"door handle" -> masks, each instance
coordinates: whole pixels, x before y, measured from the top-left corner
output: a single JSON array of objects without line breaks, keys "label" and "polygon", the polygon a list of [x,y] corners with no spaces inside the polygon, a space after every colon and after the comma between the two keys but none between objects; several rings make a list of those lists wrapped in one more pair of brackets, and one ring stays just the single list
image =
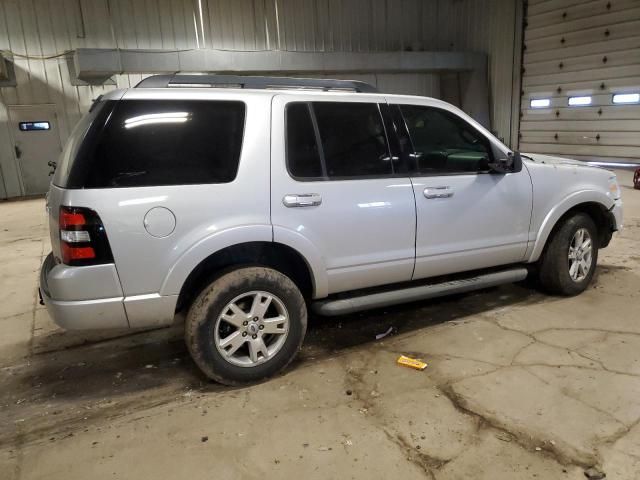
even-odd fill
[{"label": "door handle", "polygon": [[429,199],[448,198],[452,197],[454,193],[450,186],[439,186],[437,187],[429,187],[425,188],[423,193],[425,198]]},{"label": "door handle", "polygon": [[284,196],[283,200],[283,204],[287,207],[291,208],[296,207],[308,207],[317,206],[321,205],[322,201],[321,195],[316,193],[309,193],[305,194],[288,194]]}]

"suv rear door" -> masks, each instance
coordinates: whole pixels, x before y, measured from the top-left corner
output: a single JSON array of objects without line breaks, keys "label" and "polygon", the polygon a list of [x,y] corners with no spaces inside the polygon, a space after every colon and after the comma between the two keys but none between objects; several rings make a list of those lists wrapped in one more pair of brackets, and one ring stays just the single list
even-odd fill
[{"label": "suv rear door", "polygon": [[400,124],[399,136],[410,134],[404,142],[410,150],[407,155],[413,161],[411,178],[415,194],[417,215],[415,279],[423,278],[519,262],[523,260],[527,246],[532,206],[532,188],[530,178],[525,166],[520,172],[502,174],[489,172],[489,164],[497,147],[478,127],[462,116],[438,103],[429,104],[428,99],[421,104],[404,103],[399,99],[390,99],[391,109]]},{"label": "suv rear door", "polygon": [[389,153],[388,141],[380,109],[385,104],[382,98],[360,94],[337,96],[300,94],[274,96],[272,111],[271,213],[275,240],[315,252],[327,276],[327,285],[315,285],[315,295],[320,297],[330,293],[410,280],[413,272],[415,248],[415,201],[410,179]]}]

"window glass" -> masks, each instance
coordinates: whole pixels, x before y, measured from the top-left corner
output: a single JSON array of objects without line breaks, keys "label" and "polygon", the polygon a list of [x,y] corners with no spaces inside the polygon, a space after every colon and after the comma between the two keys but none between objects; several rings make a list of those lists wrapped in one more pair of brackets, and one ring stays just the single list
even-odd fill
[{"label": "window glass", "polygon": [[286,115],[286,137],[287,159],[289,171],[293,177],[310,178],[319,178],[324,177],[322,169],[322,164],[310,111],[310,105],[307,103],[296,103],[287,104]]},{"label": "window glass", "polygon": [[19,131],[35,131],[50,130],[50,123],[47,121],[31,121],[27,122],[19,122]]},{"label": "window glass", "polygon": [[331,178],[344,178],[388,175],[392,174],[393,169],[390,158],[383,124],[377,104],[373,103],[329,102],[313,102],[313,108],[316,118],[323,151],[327,175]]},{"label": "window glass", "polygon": [[458,116],[444,110],[430,107],[407,105],[402,105],[401,110],[411,137],[417,161],[417,169],[419,173],[453,173],[486,171],[492,156],[489,140]]},{"label": "window glass", "polygon": [[69,188],[101,188],[231,182],[236,177],[241,149],[244,128],[245,106],[242,102],[230,101],[151,100],[126,100],[112,103],[104,121],[93,123],[80,148],[70,172],[67,183]]}]

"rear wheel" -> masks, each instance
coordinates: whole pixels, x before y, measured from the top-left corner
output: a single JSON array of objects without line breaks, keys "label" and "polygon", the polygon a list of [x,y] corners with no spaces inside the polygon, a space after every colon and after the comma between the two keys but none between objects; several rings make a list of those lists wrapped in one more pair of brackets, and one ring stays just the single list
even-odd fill
[{"label": "rear wheel", "polygon": [[195,362],[208,377],[221,383],[235,385],[257,382],[276,374],[291,362],[300,348],[306,331],[307,315],[305,302],[298,288],[288,277],[273,269],[258,267],[239,268],[214,280],[197,298],[187,314],[185,333],[186,343]]},{"label": "rear wheel", "polygon": [[554,233],[547,246],[539,265],[539,279],[542,287],[551,293],[569,296],[579,294],[587,288],[594,274],[598,257],[597,228],[591,217],[583,213],[577,213],[564,221]]}]

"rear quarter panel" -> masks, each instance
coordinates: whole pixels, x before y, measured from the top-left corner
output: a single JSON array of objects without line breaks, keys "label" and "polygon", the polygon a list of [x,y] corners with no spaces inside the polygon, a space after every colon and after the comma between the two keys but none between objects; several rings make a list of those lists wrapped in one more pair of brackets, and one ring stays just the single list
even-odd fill
[{"label": "rear quarter panel", "polygon": [[[53,187],[50,209],[57,209],[60,205],[83,206],[95,210],[101,218],[108,236],[124,295],[129,296],[157,293],[164,295],[177,295],[190,271],[212,253],[235,243],[254,241],[271,241],[269,170],[270,95],[247,92],[229,93],[205,92],[187,89],[171,92],[169,97],[166,90],[143,89],[127,91],[125,99],[171,98],[213,100],[241,100],[247,105],[243,144],[237,176],[231,183],[96,189],[61,189]],[[153,207],[164,207],[172,212],[176,220],[175,230],[166,237],[158,238],[149,234],[143,224],[145,216]],[[58,227],[54,224],[57,215],[51,212],[52,231]]]}]

